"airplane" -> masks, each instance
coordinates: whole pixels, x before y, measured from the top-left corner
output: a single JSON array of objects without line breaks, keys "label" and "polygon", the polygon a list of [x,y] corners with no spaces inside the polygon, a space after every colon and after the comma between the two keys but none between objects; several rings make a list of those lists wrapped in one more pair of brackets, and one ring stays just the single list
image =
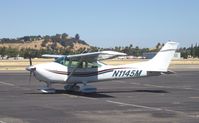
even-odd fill
[{"label": "airplane", "polygon": [[114,51],[102,51],[96,52],[86,53],[71,55],[57,55],[45,54],[41,56],[46,57],[55,58],[54,62],[32,65],[32,62],[30,58],[30,65],[25,69],[30,72],[30,76],[33,74],[36,79],[41,82],[46,82],[46,87],[41,89],[41,93],[55,93],[56,89],[52,88],[52,84],[63,84],[66,91],[76,91],[84,93],[93,93],[97,91],[97,88],[90,85],[88,83],[103,81],[120,79],[133,78],[152,76],[158,76],[163,74],[167,74],[172,73],[167,69],[177,48],[178,44],[177,42],[167,42],[155,56],[150,60],[137,63],[126,64],[120,65],[108,65],[101,62],[101,60],[110,59],[120,56],[124,56],[127,54],[123,53]]}]

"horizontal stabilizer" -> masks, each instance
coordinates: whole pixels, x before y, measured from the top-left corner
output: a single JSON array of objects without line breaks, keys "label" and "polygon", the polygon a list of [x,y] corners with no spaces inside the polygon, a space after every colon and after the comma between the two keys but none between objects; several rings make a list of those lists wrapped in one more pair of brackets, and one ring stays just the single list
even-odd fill
[{"label": "horizontal stabilizer", "polygon": [[164,72],[161,73],[165,74],[175,74],[177,72],[171,71],[168,71]]}]

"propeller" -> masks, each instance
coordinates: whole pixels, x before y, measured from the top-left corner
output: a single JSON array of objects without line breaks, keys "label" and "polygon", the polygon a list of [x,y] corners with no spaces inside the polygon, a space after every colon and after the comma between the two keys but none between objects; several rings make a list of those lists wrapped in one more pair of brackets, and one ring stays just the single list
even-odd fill
[{"label": "propeller", "polygon": [[[29,84],[31,84],[32,72],[33,72],[30,68],[29,80]],[[32,59],[30,55],[29,56],[29,66],[32,66]]]},{"label": "propeller", "polygon": [[29,85],[31,82],[32,74],[32,72],[33,74],[36,69],[36,67],[32,66],[32,59],[30,54],[29,56],[29,67],[26,68],[26,70],[30,72],[29,77]]}]

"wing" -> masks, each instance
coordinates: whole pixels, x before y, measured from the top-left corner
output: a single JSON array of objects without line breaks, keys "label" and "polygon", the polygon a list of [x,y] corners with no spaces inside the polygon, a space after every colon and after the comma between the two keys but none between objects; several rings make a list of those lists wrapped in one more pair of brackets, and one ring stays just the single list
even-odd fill
[{"label": "wing", "polygon": [[86,53],[74,55],[68,55],[67,58],[73,60],[80,60],[80,59],[84,61],[98,61],[107,59],[111,59],[119,56],[124,56],[127,54],[123,53],[114,51],[102,51],[98,52]]},{"label": "wing", "polygon": [[42,55],[42,57],[51,58],[57,58],[55,59],[62,57],[67,57],[69,59],[79,61],[79,60],[84,61],[98,61],[107,59],[111,59],[119,56],[123,56],[127,55],[124,53],[113,51],[101,51],[99,52],[83,53],[82,54],[70,55],[60,55],[46,54]]}]

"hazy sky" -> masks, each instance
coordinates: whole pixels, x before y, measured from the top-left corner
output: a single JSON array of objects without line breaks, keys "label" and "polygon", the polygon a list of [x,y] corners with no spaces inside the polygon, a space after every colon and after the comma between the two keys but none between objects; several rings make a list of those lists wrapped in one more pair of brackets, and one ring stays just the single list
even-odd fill
[{"label": "hazy sky", "polygon": [[126,46],[130,44],[137,45],[141,47],[151,47],[160,42],[164,42],[171,40],[179,42],[182,47],[191,45],[191,43],[199,43],[199,0],[0,0],[0,38],[5,38],[3,37],[12,38],[28,35],[53,35],[57,33],[67,33],[73,37],[77,32],[82,39],[88,42],[89,44],[101,47],[112,47],[118,45]]}]

